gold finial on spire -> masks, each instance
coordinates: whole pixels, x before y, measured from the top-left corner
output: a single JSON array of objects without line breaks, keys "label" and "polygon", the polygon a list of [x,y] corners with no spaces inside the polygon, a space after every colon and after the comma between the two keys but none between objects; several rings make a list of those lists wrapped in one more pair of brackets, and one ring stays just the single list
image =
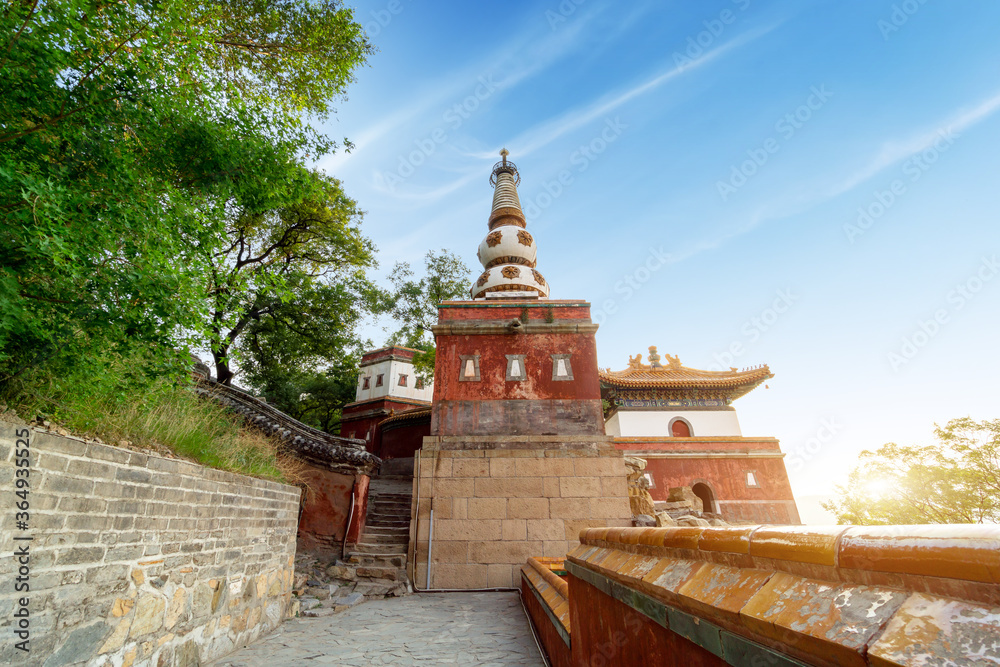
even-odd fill
[{"label": "gold finial on spire", "polygon": [[500,153],[499,153],[502,158],[502,161],[505,166],[507,162],[507,157],[509,154],[509,152],[505,147],[501,149]]}]

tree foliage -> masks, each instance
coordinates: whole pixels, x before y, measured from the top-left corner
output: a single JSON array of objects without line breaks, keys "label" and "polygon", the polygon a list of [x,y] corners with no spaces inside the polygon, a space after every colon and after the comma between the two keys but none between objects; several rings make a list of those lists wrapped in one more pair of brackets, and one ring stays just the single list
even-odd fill
[{"label": "tree foliage", "polygon": [[[319,202],[317,179],[301,166],[302,158],[331,150],[335,144],[310,128],[309,116],[325,117],[371,49],[353,15],[336,2],[309,0],[223,0],[212,2],[141,0],[110,3],[95,0],[13,1],[0,10],[0,208],[5,223],[0,229],[0,382],[57,353],[79,356],[136,343],[175,346],[183,333],[204,334],[210,321],[205,277],[235,210],[248,215]],[[340,187],[324,182],[319,193]]]},{"label": "tree foliage", "polygon": [[905,446],[889,443],[874,451],[862,451],[859,465],[851,472],[846,486],[836,488],[838,497],[822,506],[837,515],[838,522],[844,524],[881,525],[941,523],[1000,523],[1000,419],[977,422],[968,417],[949,421],[944,428],[934,428],[938,444],[923,446]]},{"label": "tree foliage", "polygon": [[[234,342],[252,322],[257,322],[254,332],[258,344],[245,349],[252,351],[258,367],[270,358],[288,365],[309,366],[318,357],[341,354],[362,315],[379,308],[383,294],[365,277],[365,270],[375,265],[374,246],[359,230],[360,213],[355,202],[346,196],[337,180],[312,174],[315,187],[310,197],[265,212],[233,204],[227,214],[224,246],[210,255],[211,283],[209,288],[212,346],[219,381],[228,383],[232,377],[229,355]],[[260,346],[265,342],[276,347],[275,354],[263,354]]]},{"label": "tree foliage", "polygon": [[266,397],[269,402],[293,417],[328,432],[334,432],[339,425],[340,409],[355,398],[358,362],[363,351],[371,346],[371,342],[360,337],[360,326],[365,314],[383,312],[387,303],[387,295],[362,276],[331,283],[324,279],[296,273],[288,281],[289,298],[277,300],[250,319],[240,343],[240,367],[249,385]]},{"label": "tree foliage", "polygon": [[435,359],[435,348],[432,327],[437,321],[437,305],[445,301],[468,297],[471,274],[469,269],[457,255],[443,249],[438,254],[429,250],[425,257],[425,275],[417,280],[411,266],[406,262],[396,264],[390,277],[395,289],[391,314],[400,327],[389,337],[389,343],[413,348],[422,351],[414,357],[414,364],[418,377],[426,379],[433,378]]}]

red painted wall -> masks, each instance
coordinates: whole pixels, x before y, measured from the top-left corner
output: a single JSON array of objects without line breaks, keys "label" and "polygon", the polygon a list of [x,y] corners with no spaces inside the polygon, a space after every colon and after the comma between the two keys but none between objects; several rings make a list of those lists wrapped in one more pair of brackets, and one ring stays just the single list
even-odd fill
[{"label": "red painted wall", "polygon": [[376,445],[376,455],[383,459],[413,457],[422,446],[424,436],[429,436],[431,428],[431,416],[428,412],[425,417],[416,418],[412,421],[406,421],[398,425],[390,424],[379,428],[375,435]]},{"label": "red painted wall", "polygon": [[354,500],[354,507],[351,513],[350,525],[348,526],[347,543],[356,543],[360,537],[364,529],[366,522],[369,494],[368,494],[370,479],[367,475],[360,475],[355,483],[353,492]]},{"label": "red painted wall", "polygon": [[[789,505],[794,499],[783,460],[779,458],[698,458],[697,452],[757,451],[780,452],[778,441],[772,438],[727,439],[723,438],[647,438],[615,438],[615,448],[643,457],[647,462],[646,472],[651,474],[654,483],[649,492],[655,501],[666,501],[671,487],[690,486],[700,482],[705,483],[711,488],[717,501],[723,501],[719,506],[720,513],[725,520],[768,523],[798,524],[800,520],[797,511]],[[658,459],[641,453],[652,451],[675,452],[691,452],[692,458],[673,458]],[[747,487],[747,471],[753,471],[758,487]]]},{"label": "red painted wall", "polygon": [[572,650],[574,664],[583,667],[606,667],[626,665],[659,665],[671,667],[724,667],[727,663],[711,653],[663,627],[642,614],[610,597],[591,585],[570,575],[569,586]]},{"label": "red painted wall", "polygon": [[[309,489],[305,499],[298,529],[298,549],[316,553],[322,553],[340,556],[350,510],[352,496],[355,492],[355,477],[311,466],[304,473],[305,481]],[[368,477],[362,474],[359,478],[359,486],[364,493],[362,505],[366,502]]]},{"label": "red painted wall", "polygon": [[522,576],[521,581],[521,595],[533,625],[545,650],[550,662],[553,667],[574,667],[571,649],[564,642],[527,581]]},{"label": "red painted wall", "polygon": [[426,407],[426,402],[417,404],[397,401],[385,398],[377,398],[345,406],[342,412],[341,421],[340,436],[361,439],[366,441],[366,449],[370,452],[380,456],[377,449],[376,434],[376,429],[379,423],[387,418],[392,410],[397,413]]}]

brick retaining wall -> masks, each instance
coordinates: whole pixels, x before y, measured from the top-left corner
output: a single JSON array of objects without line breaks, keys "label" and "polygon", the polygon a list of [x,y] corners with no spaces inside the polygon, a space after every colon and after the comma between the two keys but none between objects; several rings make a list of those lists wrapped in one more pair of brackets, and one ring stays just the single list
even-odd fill
[{"label": "brick retaining wall", "polygon": [[[289,612],[300,489],[192,464],[0,423],[0,583],[0,663],[18,665],[169,666],[196,665],[226,654],[276,627]],[[15,480],[17,439],[30,431],[29,529],[19,530],[15,522]],[[14,591],[20,565],[14,551],[28,544],[29,592]],[[23,616],[22,597],[28,602],[29,652],[18,650],[16,632]]]}]

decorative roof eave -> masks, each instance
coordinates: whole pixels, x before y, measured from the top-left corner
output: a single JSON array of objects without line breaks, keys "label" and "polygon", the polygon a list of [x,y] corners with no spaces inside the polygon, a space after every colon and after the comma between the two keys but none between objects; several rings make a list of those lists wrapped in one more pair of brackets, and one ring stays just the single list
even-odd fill
[{"label": "decorative roof eave", "polygon": [[709,371],[689,368],[681,364],[676,356],[667,355],[668,365],[659,364],[660,357],[656,352],[656,346],[651,346],[648,365],[642,363],[642,354],[630,358],[629,367],[621,371],[599,370],[599,381],[607,388],[622,390],[650,390],[658,392],[678,392],[717,393],[730,399],[734,399],[744,395],[774,376],[766,365],[740,370],[733,368],[727,371]]},{"label": "decorative roof eave", "polygon": [[378,426],[383,428],[388,425],[395,425],[409,421],[415,421],[425,419],[430,419],[432,412],[431,408],[420,408],[412,410],[408,410],[396,413],[383,420],[378,422]]},{"label": "decorative roof eave", "polygon": [[363,440],[333,436],[304,424],[245,392],[233,387],[222,385],[201,375],[194,388],[195,392],[212,399],[233,411],[241,414],[248,424],[279,440],[282,447],[295,456],[312,464],[336,472],[349,475],[360,474],[370,475],[381,466],[381,459],[367,451]]}]

